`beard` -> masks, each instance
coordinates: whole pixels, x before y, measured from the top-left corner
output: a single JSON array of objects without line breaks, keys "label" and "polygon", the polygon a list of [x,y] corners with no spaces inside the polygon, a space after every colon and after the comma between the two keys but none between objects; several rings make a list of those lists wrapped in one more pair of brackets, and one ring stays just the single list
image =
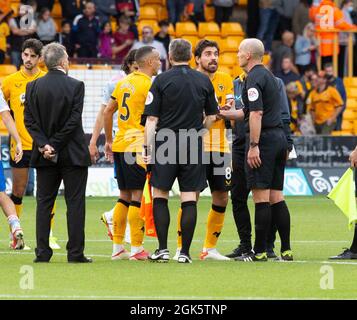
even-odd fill
[{"label": "beard", "polygon": [[214,73],[216,72],[218,68],[218,64],[211,63],[206,66],[202,66],[202,69],[209,73]]}]

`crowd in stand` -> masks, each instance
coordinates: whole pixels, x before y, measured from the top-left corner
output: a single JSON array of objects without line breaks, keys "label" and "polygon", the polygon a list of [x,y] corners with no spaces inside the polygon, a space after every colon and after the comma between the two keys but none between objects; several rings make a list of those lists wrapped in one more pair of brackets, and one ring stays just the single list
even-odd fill
[{"label": "crowd in stand", "polygon": [[[297,133],[318,133],[329,134],[334,130],[341,130],[343,112],[346,107],[346,92],[342,78],[347,75],[348,59],[348,33],[339,32],[338,78],[333,75],[332,59],[334,35],[320,33],[321,46],[317,38],[316,27],[326,23],[318,12],[322,5],[331,7],[334,26],[342,30],[357,29],[357,1],[347,0],[340,1],[340,8],[336,7],[333,0],[249,0],[247,10],[248,16],[246,33],[248,37],[257,37],[263,41],[270,60],[271,71],[285,83],[289,99],[293,131]],[[0,64],[4,61],[6,53],[10,55],[11,63],[20,68],[21,62],[21,45],[27,38],[38,37],[45,45],[56,40],[65,46],[70,57],[75,58],[99,58],[104,61],[120,64],[131,49],[137,49],[145,45],[151,45],[159,51],[164,69],[168,66],[167,52],[170,41],[169,26],[183,20],[198,23],[205,20],[206,0],[167,0],[168,20],[159,21],[160,30],[155,34],[151,26],[143,26],[140,39],[136,24],[140,10],[138,0],[60,0],[62,11],[62,26],[59,33],[51,13],[55,0],[23,0],[17,16],[3,15],[0,24]],[[215,10],[215,19],[218,24],[231,20],[234,7],[240,0],[211,0]],[[20,27],[21,18],[28,12],[24,5],[32,6],[35,16],[28,28],[24,29]],[[318,72],[318,61],[321,57],[324,72]],[[117,22],[117,29],[113,31],[111,22],[115,18]],[[355,75],[357,70],[357,54],[354,64]],[[353,45],[357,48],[353,35]]]}]

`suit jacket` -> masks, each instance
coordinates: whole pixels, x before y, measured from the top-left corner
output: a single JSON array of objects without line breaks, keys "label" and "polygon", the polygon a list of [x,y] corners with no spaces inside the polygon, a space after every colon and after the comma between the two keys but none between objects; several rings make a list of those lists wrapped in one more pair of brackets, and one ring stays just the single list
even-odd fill
[{"label": "suit jacket", "polygon": [[84,83],[68,76],[63,72],[59,70],[50,70],[45,76],[29,83],[26,89],[25,108],[24,113],[25,125],[33,140],[33,151],[31,161],[31,166],[36,167],[55,166],[56,164],[51,161],[44,159],[38,148],[48,144],[52,146],[58,154],[58,165],[67,166],[78,166],[85,167],[91,164],[90,157],[82,125],[82,116],[84,97]]}]

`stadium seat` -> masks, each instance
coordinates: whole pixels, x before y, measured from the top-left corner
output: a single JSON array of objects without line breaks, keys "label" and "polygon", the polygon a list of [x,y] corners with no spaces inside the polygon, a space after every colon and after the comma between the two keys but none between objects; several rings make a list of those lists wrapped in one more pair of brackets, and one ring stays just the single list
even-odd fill
[{"label": "stadium seat", "polygon": [[220,65],[233,66],[235,66],[237,63],[237,54],[235,53],[224,53],[220,55],[219,61]]},{"label": "stadium seat", "polygon": [[354,130],[354,123],[352,121],[344,120],[343,119],[342,125],[342,129],[343,131],[347,131],[352,133]]},{"label": "stadium seat", "polygon": [[271,56],[267,54],[263,56],[263,63],[264,65],[268,65],[271,59]]},{"label": "stadium seat", "polygon": [[139,35],[141,36],[143,27],[148,26],[152,27],[154,31],[154,34],[156,34],[159,30],[160,29],[158,25],[157,21],[151,20],[142,20],[138,22],[137,26]]},{"label": "stadium seat", "polygon": [[[164,2],[166,1],[162,0],[140,0],[140,7],[145,6],[143,5],[147,5],[158,4],[162,5],[166,4]],[[141,7],[140,9],[140,14],[141,12]]]},{"label": "stadium seat", "polygon": [[92,65],[91,68],[93,70],[111,70],[114,68],[110,65]]},{"label": "stadium seat", "polygon": [[219,36],[214,36],[210,35],[212,36],[208,36],[203,39],[200,40],[208,40],[217,42],[217,43],[219,46],[220,48],[221,37]]},{"label": "stadium seat", "polygon": [[176,25],[175,34],[176,32],[176,37],[179,38],[186,36],[197,36],[197,30],[196,25],[192,22],[178,22]]},{"label": "stadium seat", "polygon": [[204,10],[204,12],[205,18],[207,22],[211,22],[215,20],[215,8],[212,6],[206,6]]},{"label": "stadium seat", "polygon": [[190,42],[192,46],[192,51],[194,51],[197,44],[200,39],[198,37],[194,36],[185,36],[184,39]]},{"label": "stadium seat", "polygon": [[220,36],[221,34],[221,32],[218,24],[214,22],[201,22],[203,23],[199,23],[198,34],[200,38],[205,38],[208,36]]},{"label": "stadium seat", "polygon": [[164,20],[168,20],[168,12],[166,7],[162,6],[162,8],[161,6],[158,13],[158,17],[159,21]]},{"label": "stadium seat", "polygon": [[244,72],[242,68],[237,64],[236,63],[233,67],[233,74],[232,74],[234,78],[238,77],[239,76]]},{"label": "stadium seat", "polygon": [[344,85],[347,87],[357,87],[357,79],[356,77],[352,78],[354,77],[346,77],[342,80],[344,81]]},{"label": "stadium seat", "polygon": [[218,71],[227,73],[231,76],[233,76],[233,72],[232,68],[228,66],[223,65],[219,67],[218,70]]},{"label": "stadium seat", "polygon": [[235,36],[239,36],[244,37],[245,35],[241,25],[238,23],[222,23],[221,30],[221,35],[222,37]]},{"label": "stadium seat", "polygon": [[72,64],[69,67],[70,69],[75,70],[87,70],[89,69],[88,65]]},{"label": "stadium seat", "polygon": [[17,68],[13,65],[9,64],[2,64],[4,65],[0,65],[0,76],[4,76],[17,72]]},{"label": "stadium seat", "polygon": [[343,114],[343,120],[353,121],[357,120],[357,114],[354,110],[348,109],[346,109]]},{"label": "stadium seat", "polygon": [[351,99],[347,99],[346,108],[348,109],[357,110],[357,99],[353,99],[353,98]]},{"label": "stadium seat", "polygon": [[220,49],[222,53],[225,52],[233,52],[237,53],[239,46],[240,42],[244,39],[241,37],[227,37],[229,38],[222,39],[220,42]]},{"label": "stadium seat", "polygon": [[357,98],[357,88],[355,88],[347,87],[346,89],[347,97],[350,98]]},{"label": "stadium seat", "polygon": [[139,21],[144,20],[153,20],[157,21],[158,19],[158,13],[153,6],[143,6],[145,7],[141,7],[140,10]]},{"label": "stadium seat", "polygon": [[245,6],[246,7],[248,3],[248,0],[239,0],[238,4],[240,5],[238,6]]}]

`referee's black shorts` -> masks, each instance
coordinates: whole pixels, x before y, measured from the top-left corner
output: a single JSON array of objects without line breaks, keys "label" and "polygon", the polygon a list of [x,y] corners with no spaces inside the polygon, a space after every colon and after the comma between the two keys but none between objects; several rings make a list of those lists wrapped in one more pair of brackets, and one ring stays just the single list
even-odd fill
[{"label": "referee's black shorts", "polygon": [[114,152],[115,173],[118,185],[119,190],[138,190],[143,189],[145,184],[146,178],[146,170],[141,166],[135,162],[136,157],[136,153],[132,153]]},{"label": "referee's black shorts", "polygon": [[231,161],[232,163],[231,157],[232,159],[231,153],[215,152],[205,152],[205,158],[206,168],[206,173],[207,179],[211,192],[218,191],[229,191],[232,186],[232,172]]},{"label": "referee's black shorts", "polygon": [[[195,156],[195,159],[191,158],[191,150],[190,144],[185,143],[183,144],[179,142],[178,136],[177,135],[175,154],[170,156],[170,161],[164,161],[160,159],[158,150],[165,142],[167,145],[167,141],[157,141],[155,144],[155,163],[151,165],[152,174],[151,177],[151,185],[156,188],[165,191],[170,191],[176,178],[178,179],[179,187],[181,192],[199,192],[207,187],[206,178],[206,168],[203,162],[203,144],[200,137],[196,148],[192,152]],[[182,161],[182,154],[186,157],[185,161]],[[168,151],[164,155],[169,158]]]},{"label": "referee's black shorts", "polygon": [[[282,128],[275,128],[273,129],[266,129],[262,131],[259,143],[260,157],[262,164],[259,168],[253,169],[249,167],[247,161],[245,167],[246,169],[247,185],[249,189],[262,189],[283,190],[284,182],[284,173],[286,162],[288,147],[287,140]],[[247,143],[246,150],[247,152],[249,148],[249,143]]]},{"label": "referee's black shorts", "polygon": [[11,155],[9,163],[12,168],[19,168],[21,169],[26,168],[30,168],[30,163],[32,155],[32,150],[25,150],[24,149],[22,158],[17,164],[13,159]]}]

